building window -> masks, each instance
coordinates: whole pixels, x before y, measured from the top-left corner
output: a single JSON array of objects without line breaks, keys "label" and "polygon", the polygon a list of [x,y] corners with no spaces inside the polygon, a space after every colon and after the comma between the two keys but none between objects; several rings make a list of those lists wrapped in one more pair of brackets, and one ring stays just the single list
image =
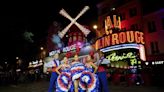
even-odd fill
[{"label": "building window", "polygon": [[84,36],[83,38],[83,42],[86,42],[86,38]]},{"label": "building window", "polygon": [[164,18],[162,18],[162,27],[164,31]]},{"label": "building window", "polygon": [[75,32],[74,35],[75,36],[78,34]]},{"label": "building window", "polygon": [[155,42],[156,53],[160,53],[159,49],[158,42]]},{"label": "building window", "polygon": [[131,26],[131,30],[138,30],[138,25],[136,24],[132,24]]},{"label": "building window", "polygon": [[76,41],[77,40],[75,35],[74,37],[73,35],[73,41]]},{"label": "building window", "polygon": [[121,20],[125,20],[126,18],[126,17],[125,13],[121,13],[121,17],[120,15],[121,19]]},{"label": "building window", "polygon": [[72,42],[72,37],[70,37],[69,40],[69,42]]},{"label": "building window", "polygon": [[154,32],[156,31],[156,26],[154,21],[150,21],[149,23],[148,21],[148,32],[151,32],[149,33]]},{"label": "building window", "polygon": [[154,54],[158,54],[159,52],[158,42],[152,42],[150,43],[151,49],[151,53]]},{"label": "building window", "polygon": [[78,41],[82,41],[82,34],[80,33],[78,33]]},{"label": "building window", "polygon": [[79,41],[82,41],[82,36],[79,35],[78,38]]},{"label": "building window", "polygon": [[150,44],[151,49],[151,53],[154,54],[155,52],[154,47],[154,43],[152,41]]},{"label": "building window", "polygon": [[137,15],[137,8],[131,8],[129,11],[130,18],[131,17],[133,17]]}]

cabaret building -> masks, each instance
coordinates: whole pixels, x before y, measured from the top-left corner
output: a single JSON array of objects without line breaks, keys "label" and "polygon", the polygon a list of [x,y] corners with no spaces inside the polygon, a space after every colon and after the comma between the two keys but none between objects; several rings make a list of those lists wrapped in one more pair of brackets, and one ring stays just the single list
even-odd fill
[{"label": "cabaret building", "polygon": [[[94,48],[103,52],[105,56],[105,58],[109,60],[110,62],[110,63],[107,69],[108,70],[107,72],[111,75],[110,79],[112,76],[112,82],[117,83],[121,79],[125,79],[125,78],[127,75],[133,79],[133,83],[135,79],[134,77],[132,78],[133,75],[140,74],[140,70],[142,69],[142,65],[141,64],[146,61],[145,48],[145,44],[144,33],[138,30],[126,30],[121,28],[121,23],[120,16],[113,14],[115,15],[106,16],[105,21],[105,27],[101,35],[96,41],[94,45]],[[121,74],[122,78],[118,78],[119,74]]]},{"label": "cabaret building", "polygon": [[[72,52],[76,51],[78,45],[79,49],[80,48],[85,44],[87,40],[85,36],[81,31],[81,30],[74,25],[68,30],[68,31],[64,37],[62,39],[63,42],[65,42],[65,46],[60,49],[55,49],[55,47],[54,49],[55,45],[52,41],[52,36],[55,34],[48,35],[51,36],[47,38],[49,38],[49,43],[51,43],[52,44],[50,48],[48,48],[52,50],[49,50],[49,55],[51,55],[55,53],[65,53],[71,51]],[[89,29],[86,25],[85,27]]]},{"label": "cabaret building", "polygon": [[[104,53],[112,51],[110,52],[112,52],[123,49],[127,50],[128,54],[130,51],[130,53],[134,51],[129,49],[137,49],[136,55],[140,55],[136,58],[139,58],[141,62],[146,60],[145,56],[145,52],[144,45],[145,44],[144,37],[144,33],[140,31],[126,30],[122,30],[121,27],[121,22],[119,18],[119,16],[113,15],[113,20],[110,20],[112,19],[111,16],[107,16],[105,20],[105,28],[103,36],[99,37],[96,41],[94,45],[94,46],[96,50],[100,50],[104,52]],[[123,58],[125,53],[118,53],[121,54],[123,55]],[[113,21],[113,24],[112,22]]]},{"label": "cabaret building", "polygon": [[[109,0],[105,0],[98,4],[97,5],[98,10],[99,12],[98,21],[99,31],[100,29],[101,33],[104,33],[104,20],[107,18],[105,17],[109,15],[114,12],[111,10],[115,10],[114,13],[120,15],[121,17],[121,27],[122,31],[128,30],[143,32],[144,37],[143,35],[144,40],[142,41],[145,41],[143,47],[144,45],[145,50],[139,50],[139,52],[142,51],[140,52],[144,51],[146,54],[146,60],[142,62],[141,61],[142,68],[141,72],[143,72],[142,77],[143,75],[144,85],[151,85],[151,84],[155,85],[160,83],[164,83],[164,82],[161,82],[163,77],[163,68],[164,62],[163,64],[164,59],[164,55],[163,36],[163,23],[164,25],[163,19],[164,9],[162,8],[164,7],[159,4],[158,7],[156,7],[152,4],[156,3],[161,3],[164,1],[150,1],[150,3],[146,1],[140,0],[122,0],[119,5],[118,3],[116,6],[115,2],[119,1],[117,0],[113,0],[109,2]],[[155,76],[151,76],[153,75],[158,75],[158,81],[156,80]],[[114,54],[112,55],[119,56],[121,55]],[[139,54],[143,57],[145,57],[141,55],[143,53]],[[154,8],[155,9],[150,9],[150,8]],[[107,48],[110,49],[112,48]]]}]

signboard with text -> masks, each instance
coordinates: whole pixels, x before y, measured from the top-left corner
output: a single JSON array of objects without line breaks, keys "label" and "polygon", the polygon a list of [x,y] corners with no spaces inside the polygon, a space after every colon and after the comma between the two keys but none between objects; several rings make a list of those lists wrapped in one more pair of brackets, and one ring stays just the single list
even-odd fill
[{"label": "signboard with text", "polygon": [[110,60],[111,66],[111,67],[124,68],[132,67],[133,66],[134,67],[141,64],[141,61],[139,57],[139,51],[136,49],[120,49],[122,50],[118,50],[106,52],[104,53],[106,58],[109,60]]}]

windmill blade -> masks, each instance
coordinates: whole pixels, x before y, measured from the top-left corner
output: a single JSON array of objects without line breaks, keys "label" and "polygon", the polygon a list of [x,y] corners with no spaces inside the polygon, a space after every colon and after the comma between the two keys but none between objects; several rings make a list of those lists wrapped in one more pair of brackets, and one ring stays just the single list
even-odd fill
[{"label": "windmill blade", "polygon": [[65,17],[71,21],[75,20],[63,9],[61,10],[60,10],[59,14],[60,14]]},{"label": "windmill blade", "polygon": [[63,9],[62,10],[61,9],[59,13],[70,20],[71,20],[71,23],[67,26],[60,32],[58,34],[60,38],[63,38],[65,34],[66,34],[69,29],[74,23],[75,22],[67,12]]},{"label": "windmill blade", "polygon": [[89,30],[83,26],[76,22],[75,23],[75,24],[84,34],[86,37],[90,32],[90,30]]},{"label": "windmill blade", "polygon": [[75,19],[71,18],[71,17],[64,9],[60,10],[60,12],[59,13],[70,20],[72,22],[60,32],[58,34],[60,38],[64,38],[63,37],[69,29],[73,24],[76,24],[77,26],[85,35],[86,37],[88,35],[90,31],[85,31],[87,30],[89,30],[85,28],[76,22],[76,20],[86,12],[89,8],[89,6],[85,6],[82,10],[76,17]]},{"label": "windmill blade", "polygon": [[85,6],[82,10],[76,17],[74,20],[64,9],[60,10],[60,12],[59,13],[70,20],[72,22],[74,22],[86,12],[89,8],[89,6]]},{"label": "windmill blade", "polygon": [[76,20],[86,12],[89,8],[89,6],[85,6],[80,13],[76,16],[75,20]]},{"label": "windmill blade", "polygon": [[67,26],[60,32],[58,34],[60,38],[63,38],[66,33],[69,29],[74,23],[72,22]]},{"label": "windmill blade", "polygon": [[60,12],[60,14],[69,19],[70,20],[72,20],[70,21],[74,23],[75,21],[75,24],[85,35],[86,37],[89,33],[91,31],[87,29],[78,23],[76,21],[77,20],[75,20],[69,16],[69,15],[63,8]]}]

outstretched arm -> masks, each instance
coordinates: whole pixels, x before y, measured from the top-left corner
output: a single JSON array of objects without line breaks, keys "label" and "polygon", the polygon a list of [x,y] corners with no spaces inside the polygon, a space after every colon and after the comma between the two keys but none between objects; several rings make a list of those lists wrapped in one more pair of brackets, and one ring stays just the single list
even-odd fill
[{"label": "outstretched arm", "polygon": [[56,71],[56,73],[60,74],[59,69],[61,69],[62,65],[61,65],[57,67],[55,71]]},{"label": "outstretched arm", "polygon": [[96,73],[98,68],[93,62],[90,62],[91,65],[94,69],[94,73]]}]

